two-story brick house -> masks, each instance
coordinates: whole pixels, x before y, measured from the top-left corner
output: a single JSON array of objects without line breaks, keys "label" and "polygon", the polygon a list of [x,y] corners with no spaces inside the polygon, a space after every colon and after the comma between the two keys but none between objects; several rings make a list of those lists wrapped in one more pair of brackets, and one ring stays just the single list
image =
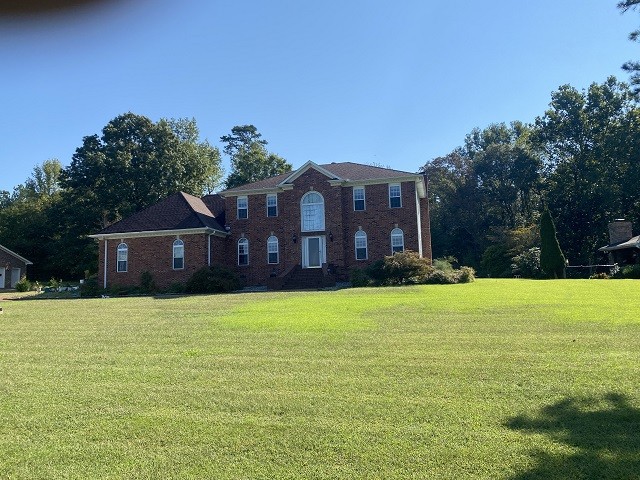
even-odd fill
[{"label": "two-story brick house", "polygon": [[431,259],[427,186],[424,176],[395,170],[347,162],[322,165],[308,162],[295,171],[200,198],[181,193],[176,194],[147,209],[117,223],[92,236],[100,241],[99,275],[105,287],[116,284],[131,285],[137,284],[143,271],[150,271],[159,287],[176,282],[184,282],[200,267],[217,263],[232,268],[242,277],[247,285],[268,285],[276,289],[289,280],[289,285],[304,286],[302,272],[313,273],[316,281],[325,283],[347,278],[350,269],[364,266],[391,253],[411,249]]}]

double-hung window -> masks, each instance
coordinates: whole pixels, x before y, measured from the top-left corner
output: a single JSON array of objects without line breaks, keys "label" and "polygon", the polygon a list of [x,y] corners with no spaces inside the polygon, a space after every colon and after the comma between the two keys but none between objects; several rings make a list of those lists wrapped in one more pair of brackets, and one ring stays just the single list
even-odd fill
[{"label": "double-hung window", "polygon": [[365,210],[365,189],[362,185],[362,187],[353,187],[353,193],[354,211],[361,211]]},{"label": "double-hung window", "polygon": [[394,228],[391,232],[391,241],[392,253],[400,253],[404,252],[404,236],[403,231],[399,228]]},{"label": "double-hung window", "polygon": [[402,208],[401,195],[401,184],[389,184],[389,204],[390,208]]},{"label": "double-hung window", "polygon": [[248,217],[248,197],[246,196],[238,196],[237,199],[237,218],[240,219],[247,219]]},{"label": "double-hung window", "polygon": [[128,268],[128,247],[126,243],[120,243],[117,247],[117,272],[127,272]]},{"label": "double-hung window", "polygon": [[278,215],[277,194],[267,194],[266,198],[267,202],[267,216],[270,217],[277,217]]},{"label": "double-hung window", "polygon": [[360,229],[355,235],[355,244],[356,260],[366,260],[368,256],[367,253],[367,236],[365,232]]},{"label": "double-hung window", "polygon": [[269,264],[279,264],[279,249],[278,238],[274,236],[270,236],[267,241],[267,245],[268,261]]},{"label": "double-hung window", "polygon": [[176,239],[173,243],[173,270],[179,270],[184,268],[184,243],[181,239]]},{"label": "double-hung window", "polygon": [[240,238],[238,241],[238,265],[248,265],[249,261],[249,244],[248,239],[244,238]]}]

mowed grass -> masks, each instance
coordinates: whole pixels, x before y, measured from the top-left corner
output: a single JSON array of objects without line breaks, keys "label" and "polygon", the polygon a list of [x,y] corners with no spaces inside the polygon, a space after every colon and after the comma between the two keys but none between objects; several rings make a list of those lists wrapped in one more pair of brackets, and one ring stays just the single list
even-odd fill
[{"label": "mowed grass", "polygon": [[310,292],[240,294],[159,299],[150,298],[31,301],[4,301],[0,324],[0,478],[211,478],[220,479],[353,478],[540,479],[640,478],[640,281],[559,281],[481,280],[471,284]]}]

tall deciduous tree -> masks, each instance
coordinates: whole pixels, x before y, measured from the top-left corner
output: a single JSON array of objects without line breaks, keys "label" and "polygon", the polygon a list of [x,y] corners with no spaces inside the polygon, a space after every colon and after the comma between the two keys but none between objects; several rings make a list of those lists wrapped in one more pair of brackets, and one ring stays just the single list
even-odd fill
[{"label": "tall deciduous tree", "polygon": [[273,153],[268,152],[265,146],[268,141],[261,139],[261,135],[253,125],[233,126],[231,135],[222,136],[221,140],[225,145],[224,152],[230,156],[231,166],[231,172],[225,181],[226,188],[233,188],[244,184],[253,182],[291,171],[292,167],[285,159]]},{"label": "tall deciduous tree", "polygon": [[[631,74],[630,80],[632,85],[634,85],[636,94],[640,93],[640,62],[636,61],[629,61],[622,65],[623,69]],[[631,9],[636,9],[639,4],[640,6],[640,0],[625,0],[619,2],[617,6],[624,13]],[[629,33],[629,40],[636,42],[640,41],[640,29],[639,29]]]},{"label": "tall deciduous tree", "polygon": [[542,214],[540,220],[540,239],[541,243],[540,256],[540,265],[544,273],[550,278],[565,278],[565,271],[566,261],[559,244],[556,234],[555,226],[549,210],[545,209]]},{"label": "tall deciduous tree", "polygon": [[113,119],[103,128],[101,136],[95,135],[85,137],[73,156],[71,165],[62,171],[62,181],[64,204],[59,214],[64,220],[63,237],[67,239],[65,254],[69,270],[76,274],[95,269],[97,253],[94,243],[85,236],[118,220],[155,203],[161,199],[180,190],[197,196],[209,190],[221,174],[220,158],[218,150],[207,143],[198,141],[198,131],[194,120],[162,120],[156,123],[143,116],[127,113]]}]

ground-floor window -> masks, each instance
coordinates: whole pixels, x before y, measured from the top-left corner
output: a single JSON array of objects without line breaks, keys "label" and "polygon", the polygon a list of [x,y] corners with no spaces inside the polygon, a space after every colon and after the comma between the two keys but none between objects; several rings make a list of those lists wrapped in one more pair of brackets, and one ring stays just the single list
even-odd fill
[{"label": "ground-floor window", "polygon": [[368,256],[367,251],[367,234],[361,230],[355,233],[355,242],[356,260],[366,260]]},{"label": "ground-floor window", "polygon": [[392,253],[399,253],[404,252],[404,236],[403,231],[399,228],[394,228],[391,232],[391,241]]},{"label": "ground-floor window", "polygon": [[249,261],[249,244],[248,239],[244,238],[238,239],[238,265],[248,265]]},{"label": "ground-floor window", "polygon": [[127,272],[128,266],[128,247],[126,243],[120,243],[117,247],[117,272]]},{"label": "ground-floor window", "polygon": [[279,264],[279,247],[278,238],[274,236],[270,236],[267,241],[267,245],[268,261],[269,264]]},{"label": "ground-floor window", "polygon": [[173,242],[173,270],[184,269],[184,241],[178,239]]}]

